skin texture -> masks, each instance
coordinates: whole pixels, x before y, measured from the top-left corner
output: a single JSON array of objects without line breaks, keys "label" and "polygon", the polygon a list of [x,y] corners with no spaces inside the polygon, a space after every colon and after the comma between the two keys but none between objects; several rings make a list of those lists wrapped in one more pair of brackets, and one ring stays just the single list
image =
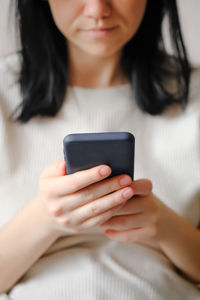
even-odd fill
[{"label": "skin texture", "polygon": [[[146,0],[125,0],[121,1],[115,0],[89,0],[85,1],[81,0],[49,0],[50,8],[55,22],[58,28],[66,38],[69,58],[69,72],[72,85],[87,87],[107,87],[111,85],[117,85],[129,82],[122,72],[119,64],[123,46],[132,38],[137,31],[142,21],[145,12],[146,4]],[[116,28],[104,37],[94,38],[89,35],[87,30],[95,28],[102,28]]]},{"label": "skin texture", "polygon": [[[74,49],[80,56],[80,52],[84,51],[90,55],[106,57],[118,54],[126,43],[133,37],[141,22],[145,11],[146,1],[142,0],[125,0],[121,1],[115,0],[110,1],[94,0],[85,1],[79,0],[76,1],[72,0],[49,0],[49,4],[56,24],[59,30],[61,31],[68,41],[68,45]],[[116,27],[116,29],[110,34],[105,37],[96,39],[90,37],[86,34],[85,30],[100,26],[98,27]]]}]

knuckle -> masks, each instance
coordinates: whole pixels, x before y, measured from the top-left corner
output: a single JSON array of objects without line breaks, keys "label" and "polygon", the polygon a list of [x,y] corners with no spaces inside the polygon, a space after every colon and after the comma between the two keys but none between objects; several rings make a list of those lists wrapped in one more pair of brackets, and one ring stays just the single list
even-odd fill
[{"label": "knuckle", "polygon": [[70,226],[71,224],[71,218],[70,217],[66,217],[64,221],[64,223],[66,226]]},{"label": "knuckle", "polygon": [[80,195],[83,200],[84,198],[84,202],[89,202],[95,199],[95,195],[96,196],[94,191],[90,190],[89,191],[85,191],[80,194],[82,195]]},{"label": "knuckle", "polygon": [[69,217],[65,217],[67,218],[59,219],[58,222],[60,225],[66,227],[64,226],[69,226],[71,221]]},{"label": "knuckle", "polygon": [[91,215],[95,215],[99,213],[99,205],[96,204],[98,203],[93,203],[90,209],[90,211]]},{"label": "knuckle", "polygon": [[60,219],[58,217],[57,222],[60,226],[65,227],[65,221],[66,220]]},{"label": "knuckle", "polygon": [[51,209],[51,214],[56,217],[60,216],[62,214],[63,210],[63,208],[61,207],[55,207]]},{"label": "knuckle", "polygon": [[148,191],[152,191],[153,185],[151,180],[147,179],[145,179],[145,186]]}]

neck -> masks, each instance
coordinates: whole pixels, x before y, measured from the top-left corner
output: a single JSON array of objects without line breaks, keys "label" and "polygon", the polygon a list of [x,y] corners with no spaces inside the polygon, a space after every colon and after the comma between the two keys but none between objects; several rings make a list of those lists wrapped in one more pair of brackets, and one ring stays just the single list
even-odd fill
[{"label": "neck", "polygon": [[84,87],[91,88],[103,88],[111,86],[120,85],[130,83],[126,77],[121,70],[120,65],[121,56],[121,52],[115,53],[114,55],[107,57],[101,57],[92,55],[85,52],[81,52],[73,45],[68,45],[68,65],[70,77],[71,85],[74,86]]}]

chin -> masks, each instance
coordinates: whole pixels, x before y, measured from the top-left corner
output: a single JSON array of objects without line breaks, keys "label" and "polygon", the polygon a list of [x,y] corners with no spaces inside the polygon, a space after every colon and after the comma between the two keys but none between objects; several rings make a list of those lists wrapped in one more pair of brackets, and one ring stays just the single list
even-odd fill
[{"label": "chin", "polygon": [[95,47],[85,48],[84,51],[93,56],[98,57],[108,57],[114,55],[119,52],[119,49],[118,48],[116,49],[108,47],[105,47],[97,46]]}]

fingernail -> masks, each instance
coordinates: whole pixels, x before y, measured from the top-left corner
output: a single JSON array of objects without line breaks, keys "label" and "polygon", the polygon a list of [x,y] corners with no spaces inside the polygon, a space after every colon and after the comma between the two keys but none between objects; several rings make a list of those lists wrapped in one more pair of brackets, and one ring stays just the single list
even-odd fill
[{"label": "fingernail", "polygon": [[131,182],[130,178],[127,176],[123,177],[120,179],[120,185],[123,185],[121,186],[128,184],[132,183]]},{"label": "fingernail", "polygon": [[105,166],[101,168],[100,171],[101,176],[105,176],[109,174],[110,170],[109,167],[108,167]]},{"label": "fingernail", "polygon": [[131,197],[132,193],[132,190],[130,188],[126,188],[128,189],[125,189],[123,193],[122,193],[125,198],[127,198]]}]

